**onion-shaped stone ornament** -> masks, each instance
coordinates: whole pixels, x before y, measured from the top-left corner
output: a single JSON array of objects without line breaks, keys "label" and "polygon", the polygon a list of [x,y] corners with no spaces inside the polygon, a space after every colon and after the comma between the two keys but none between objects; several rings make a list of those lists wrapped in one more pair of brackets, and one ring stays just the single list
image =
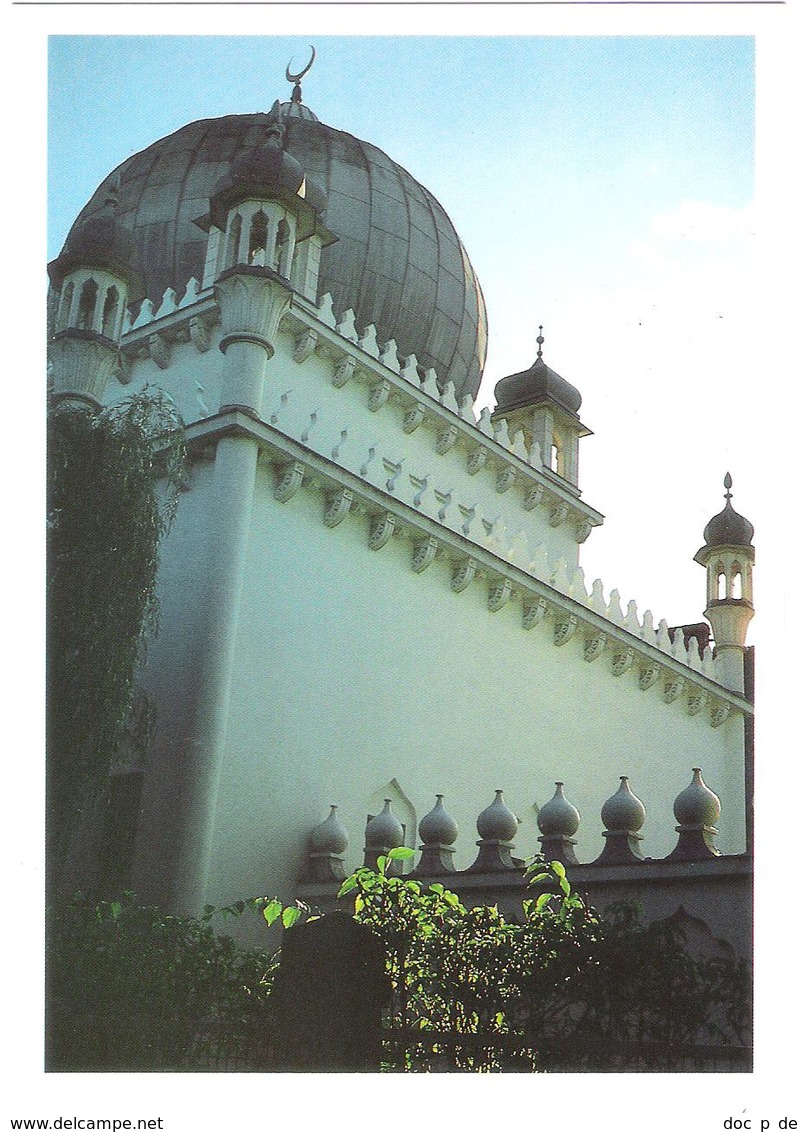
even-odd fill
[{"label": "onion-shaped stone ornament", "polygon": [[479,816],[476,823],[480,839],[477,843],[479,850],[477,858],[468,871],[473,872],[500,872],[524,867],[524,862],[513,857],[511,842],[517,831],[519,821],[502,799],[503,790],[497,789],[492,803]]},{"label": "onion-shaped stone ornament", "polygon": [[516,817],[502,799],[503,791],[499,788],[495,793],[495,797],[492,803],[480,813],[477,819],[477,828],[479,836],[485,840],[511,841],[517,832],[518,822]]},{"label": "onion-shaped stone ornament", "polygon": [[605,830],[603,835],[607,842],[600,856],[593,864],[599,865],[616,864],[640,864],[644,859],[639,846],[641,836],[638,832],[644,823],[646,814],[644,805],[631,790],[627,776],[621,776],[619,789],[604,804],[601,811],[601,817]]},{"label": "onion-shaped stone ornament", "polygon": [[627,776],[621,776],[619,789],[604,804],[601,811],[601,819],[607,831],[614,832],[627,832],[636,834],[645,821],[646,813],[644,805],[631,790]]},{"label": "onion-shaped stone ornament", "polygon": [[674,860],[697,861],[713,858],[720,855],[713,841],[718,832],[715,827],[721,811],[720,801],[717,795],[707,787],[703,780],[700,768],[693,768],[693,778],[689,786],[678,795],[674,803],[674,813],[678,823],[676,829],[679,835],[677,845],[667,859]]},{"label": "onion-shaped stone ornament", "polygon": [[452,859],[454,852],[452,846],[458,835],[458,824],[444,807],[442,794],[437,794],[435,807],[422,818],[418,828],[421,841],[421,855],[418,865],[414,871],[417,876],[435,876],[445,872],[455,872],[455,866]]},{"label": "onion-shaped stone ornament", "polygon": [[674,814],[680,825],[696,827],[715,826],[720,815],[721,809],[720,801],[717,795],[707,787],[703,780],[701,768],[693,768],[693,778],[689,786],[678,795],[674,803]]},{"label": "onion-shaped stone ornament", "polygon": [[437,794],[435,804],[432,810],[422,818],[418,828],[420,837],[425,846],[441,845],[452,845],[458,836],[458,824],[445,808],[442,794]]},{"label": "onion-shaped stone ornament", "polygon": [[563,787],[563,782],[557,782],[555,795],[540,808],[537,817],[537,823],[541,833],[547,836],[553,836],[572,837],[577,832],[580,822],[580,815],[577,809],[568,800],[564,794]]},{"label": "onion-shaped stone ornament", "polygon": [[339,854],[343,853],[347,847],[349,838],[347,831],[337,815],[337,805],[331,805],[329,816],[312,830],[308,840],[311,853]]},{"label": "onion-shaped stone ornament", "polygon": [[403,845],[404,839],[404,830],[402,825],[391,811],[391,799],[385,799],[383,809],[367,823],[365,831],[365,845],[367,849],[388,851],[389,849]]},{"label": "onion-shaped stone ornament", "polygon": [[564,795],[562,782],[557,782],[555,795],[538,810],[537,821],[540,832],[539,840],[542,857],[546,860],[556,860],[565,865],[575,865],[579,863],[575,854],[574,847],[576,842],[572,839],[580,824],[580,814]]}]

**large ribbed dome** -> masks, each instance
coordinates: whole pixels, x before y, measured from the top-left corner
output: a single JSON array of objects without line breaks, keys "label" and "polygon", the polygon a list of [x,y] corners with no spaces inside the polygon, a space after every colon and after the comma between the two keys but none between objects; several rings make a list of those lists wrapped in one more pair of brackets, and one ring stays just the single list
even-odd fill
[{"label": "large ribbed dome", "polygon": [[[454,227],[439,202],[410,175],[375,146],[319,122],[305,107],[295,107],[288,119],[285,148],[326,191],[329,199],[323,222],[339,239],[323,253],[318,291],[332,293],[337,312],[352,306],[359,328],[373,322],[380,342],[394,337],[401,355],[415,354],[422,366],[435,368],[441,384],[452,379],[459,393],[478,393],[487,342],[485,307],[478,281]],[[264,139],[269,117],[266,113],[203,120],[186,126],[125,161],[116,172],[120,174],[119,221],[130,225],[137,245],[135,265],[143,278],[148,296],[158,304],[166,287],[182,288],[191,276],[202,279],[207,237],[192,221],[208,212],[209,198],[237,155],[253,150]],[[78,225],[102,208],[106,191],[101,185],[77,219]]]}]

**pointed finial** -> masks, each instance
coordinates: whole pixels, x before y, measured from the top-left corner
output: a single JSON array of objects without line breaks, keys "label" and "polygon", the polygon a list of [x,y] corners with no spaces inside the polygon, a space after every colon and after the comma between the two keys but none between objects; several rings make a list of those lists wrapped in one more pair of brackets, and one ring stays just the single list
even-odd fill
[{"label": "pointed finial", "polygon": [[537,355],[538,359],[542,359],[542,348],[545,340],[543,336],[543,325],[540,325],[539,330],[539,334],[536,340],[538,345],[538,353]]},{"label": "pointed finial", "polygon": [[724,478],[724,486],[726,490],[725,498],[729,501],[732,496],[730,490],[733,483],[731,474],[727,472]]},{"label": "pointed finial", "polygon": [[291,60],[286,69],[286,79],[294,84],[291,99],[292,103],[299,104],[302,102],[302,96],[301,81],[313,64],[316,56],[316,52],[314,46],[310,45],[311,56],[309,61],[303,69],[296,73],[291,73]]}]

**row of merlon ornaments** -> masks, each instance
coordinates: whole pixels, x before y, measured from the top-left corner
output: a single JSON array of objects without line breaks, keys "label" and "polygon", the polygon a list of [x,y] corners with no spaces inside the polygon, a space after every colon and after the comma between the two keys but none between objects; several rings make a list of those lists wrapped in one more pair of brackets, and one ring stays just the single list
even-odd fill
[{"label": "row of merlon ornaments", "polygon": [[[720,856],[714,841],[721,807],[718,796],[705,785],[700,768],[694,768],[692,782],[676,797],[673,808],[679,836],[677,845],[665,860],[688,861],[708,860]],[[628,777],[621,776],[619,789],[602,805],[601,814],[606,842],[594,865],[641,864],[646,860],[640,850],[641,830],[647,812],[630,787]],[[523,869],[526,863],[512,854],[519,821],[503,800],[503,790],[496,790],[494,800],[477,818],[479,854],[467,873],[503,872]],[[542,856],[547,860],[557,860],[566,865],[577,865],[574,836],[580,824],[580,814],[564,795],[563,783],[557,782],[555,795],[538,810],[537,820]],[[434,808],[419,822],[420,858],[411,875],[429,877],[456,870],[452,859],[459,826],[443,805],[443,795],[438,794]],[[348,844],[348,834],[332,804],[329,816],[310,832],[307,866],[303,880],[310,882],[341,880],[346,876],[342,856]],[[391,799],[385,799],[382,810],[366,822],[364,864],[375,869],[378,857],[404,844],[405,828],[392,812]]]}]

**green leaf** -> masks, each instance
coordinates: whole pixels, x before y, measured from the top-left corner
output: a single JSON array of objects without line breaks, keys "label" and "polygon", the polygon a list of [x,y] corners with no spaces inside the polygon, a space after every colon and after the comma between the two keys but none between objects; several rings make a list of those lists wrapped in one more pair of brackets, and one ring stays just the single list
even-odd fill
[{"label": "green leaf", "polygon": [[281,917],[284,928],[289,929],[300,919],[302,912],[299,907],[289,906],[283,910]]},{"label": "green leaf", "polygon": [[378,872],[381,873],[385,873],[387,865],[387,857],[382,855],[377,858],[376,864]]},{"label": "green leaf", "polygon": [[358,879],[356,874],[352,874],[343,881],[338,893],[338,898],[341,897],[351,891],[358,886]]},{"label": "green leaf", "polygon": [[270,925],[278,918],[282,911],[282,904],[276,898],[267,903],[263,910],[263,916],[267,924]]},{"label": "green leaf", "polygon": [[555,860],[548,863],[553,872],[560,878],[564,878],[566,875],[566,871],[564,865],[560,862]]},{"label": "green leaf", "polygon": [[390,860],[402,860],[412,858],[415,854],[415,850],[409,847],[403,846],[391,849],[386,856]]}]

